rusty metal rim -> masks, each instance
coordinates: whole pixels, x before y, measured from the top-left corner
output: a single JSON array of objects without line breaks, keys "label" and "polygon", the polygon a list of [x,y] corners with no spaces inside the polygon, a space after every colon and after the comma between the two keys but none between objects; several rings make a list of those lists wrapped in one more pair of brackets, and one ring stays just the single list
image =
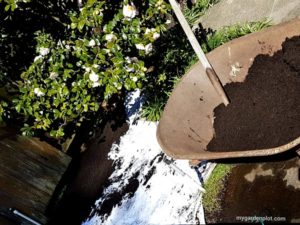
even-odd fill
[{"label": "rusty metal rim", "polygon": [[[258,150],[233,151],[227,152],[215,152],[205,151],[201,152],[201,160],[223,159],[230,158],[254,157],[266,156],[275,155],[284,152],[293,148],[300,144],[300,136],[292,141],[286,144],[277,147]],[[166,154],[174,158],[178,159],[199,160],[199,153],[195,154],[191,154],[187,157],[185,156],[183,157],[180,155],[170,151],[166,148],[160,138],[159,133],[159,128],[158,126],[157,138],[158,142],[163,149]]]}]

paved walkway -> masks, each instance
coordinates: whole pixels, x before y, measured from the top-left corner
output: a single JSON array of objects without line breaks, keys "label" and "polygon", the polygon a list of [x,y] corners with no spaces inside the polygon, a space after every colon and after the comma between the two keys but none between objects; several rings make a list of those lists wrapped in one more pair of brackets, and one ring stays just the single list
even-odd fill
[{"label": "paved walkway", "polygon": [[220,0],[220,2],[208,10],[206,14],[199,19],[195,24],[202,23],[203,28],[210,28],[217,31],[221,27],[233,25],[239,23],[257,21],[267,18],[271,20],[273,24],[277,24],[291,19],[300,16],[300,0]]}]

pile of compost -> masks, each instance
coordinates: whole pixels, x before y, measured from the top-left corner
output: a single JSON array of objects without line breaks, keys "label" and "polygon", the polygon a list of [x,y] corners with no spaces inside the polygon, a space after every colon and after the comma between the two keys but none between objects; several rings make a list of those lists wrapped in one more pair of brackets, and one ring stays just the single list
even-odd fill
[{"label": "pile of compost", "polygon": [[226,107],[222,104],[215,108],[214,112],[215,118],[214,123],[215,135],[206,148],[210,151],[230,151],[260,149],[280,146],[289,142],[300,136],[300,36],[296,36],[285,41],[282,45],[282,50],[276,52],[273,56],[265,55],[259,55],[255,58],[244,83],[230,83],[224,87],[230,99],[230,104]]}]

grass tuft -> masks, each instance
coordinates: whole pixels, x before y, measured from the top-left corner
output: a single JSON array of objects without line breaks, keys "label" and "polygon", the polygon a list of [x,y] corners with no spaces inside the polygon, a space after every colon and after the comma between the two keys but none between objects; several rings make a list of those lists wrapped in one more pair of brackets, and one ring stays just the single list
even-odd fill
[{"label": "grass tuft", "polygon": [[151,101],[147,101],[144,105],[141,114],[142,117],[148,119],[146,120],[150,121],[154,122],[159,120],[163,111],[165,103],[166,100],[157,98],[155,96],[155,99]]},{"label": "grass tuft", "polygon": [[205,13],[205,11],[213,5],[219,2],[221,0],[197,0],[197,2],[195,4],[191,9],[187,7],[187,5],[184,6],[183,12],[189,24],[192,25]]},{"label": "grass tuft", "polygon": [[216,32],[212,34],[209,34],[207,37],[206,43],[202,43],[202,47],[205,52],[208,52],[218,47],[227,42],[239,37],[255,32],[259,31],[267,27],[271,26],[271,24],[270,20],[264,19],[262,21],[254,22],[248,22],[241,24],[225,27]]},{"label": "grass tuft", "polygon": [[212,174],[206,182],[204,186],[206,192],[203,196],[202,203],[203,201],[203,206],[205,210],[205,212],[210,213],[218,211],[222,208],[221,207],[219,196],[224,187],[224,182],[226,178],[230,173],[233,166],[232,165],[222,164],[218,164],[215,168]]}]

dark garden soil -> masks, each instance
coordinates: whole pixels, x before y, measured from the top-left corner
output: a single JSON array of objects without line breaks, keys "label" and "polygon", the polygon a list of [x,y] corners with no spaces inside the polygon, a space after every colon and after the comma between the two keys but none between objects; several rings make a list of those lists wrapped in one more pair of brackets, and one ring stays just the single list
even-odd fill
[{"label": "dark garden soil", "polygon": [[230,103],[226,108],[223,104],[218,106],[214,111],[215,118],[214,122],[215,136],[206,148],[210,151],[229,151],[259,149],[275,147],[285,144],[300,136],[300,37],[294,37],[285,41],[282,45],[283,48],[272,56],[264,55],[260,55],[256,57],[244,83],[230,83],[224,87],[230,99]]},{"label": "dark garden soil", "polygon": [[[259,223],[264,222],[264,224],[273,223],[300,223],[300,183],[299,172],[300,160],[297,156],[286,160],[263,163],[246,163],[235,166],[232,170],[224,185],[223,191],[220,195],[222,209],[218,212],[206,214],[206,221],[208,224],[213,223],[239,223],[252,222]],[[260,217],[261,221],[251,217]],[[245,217],[249,217],[247,222]]]}]

